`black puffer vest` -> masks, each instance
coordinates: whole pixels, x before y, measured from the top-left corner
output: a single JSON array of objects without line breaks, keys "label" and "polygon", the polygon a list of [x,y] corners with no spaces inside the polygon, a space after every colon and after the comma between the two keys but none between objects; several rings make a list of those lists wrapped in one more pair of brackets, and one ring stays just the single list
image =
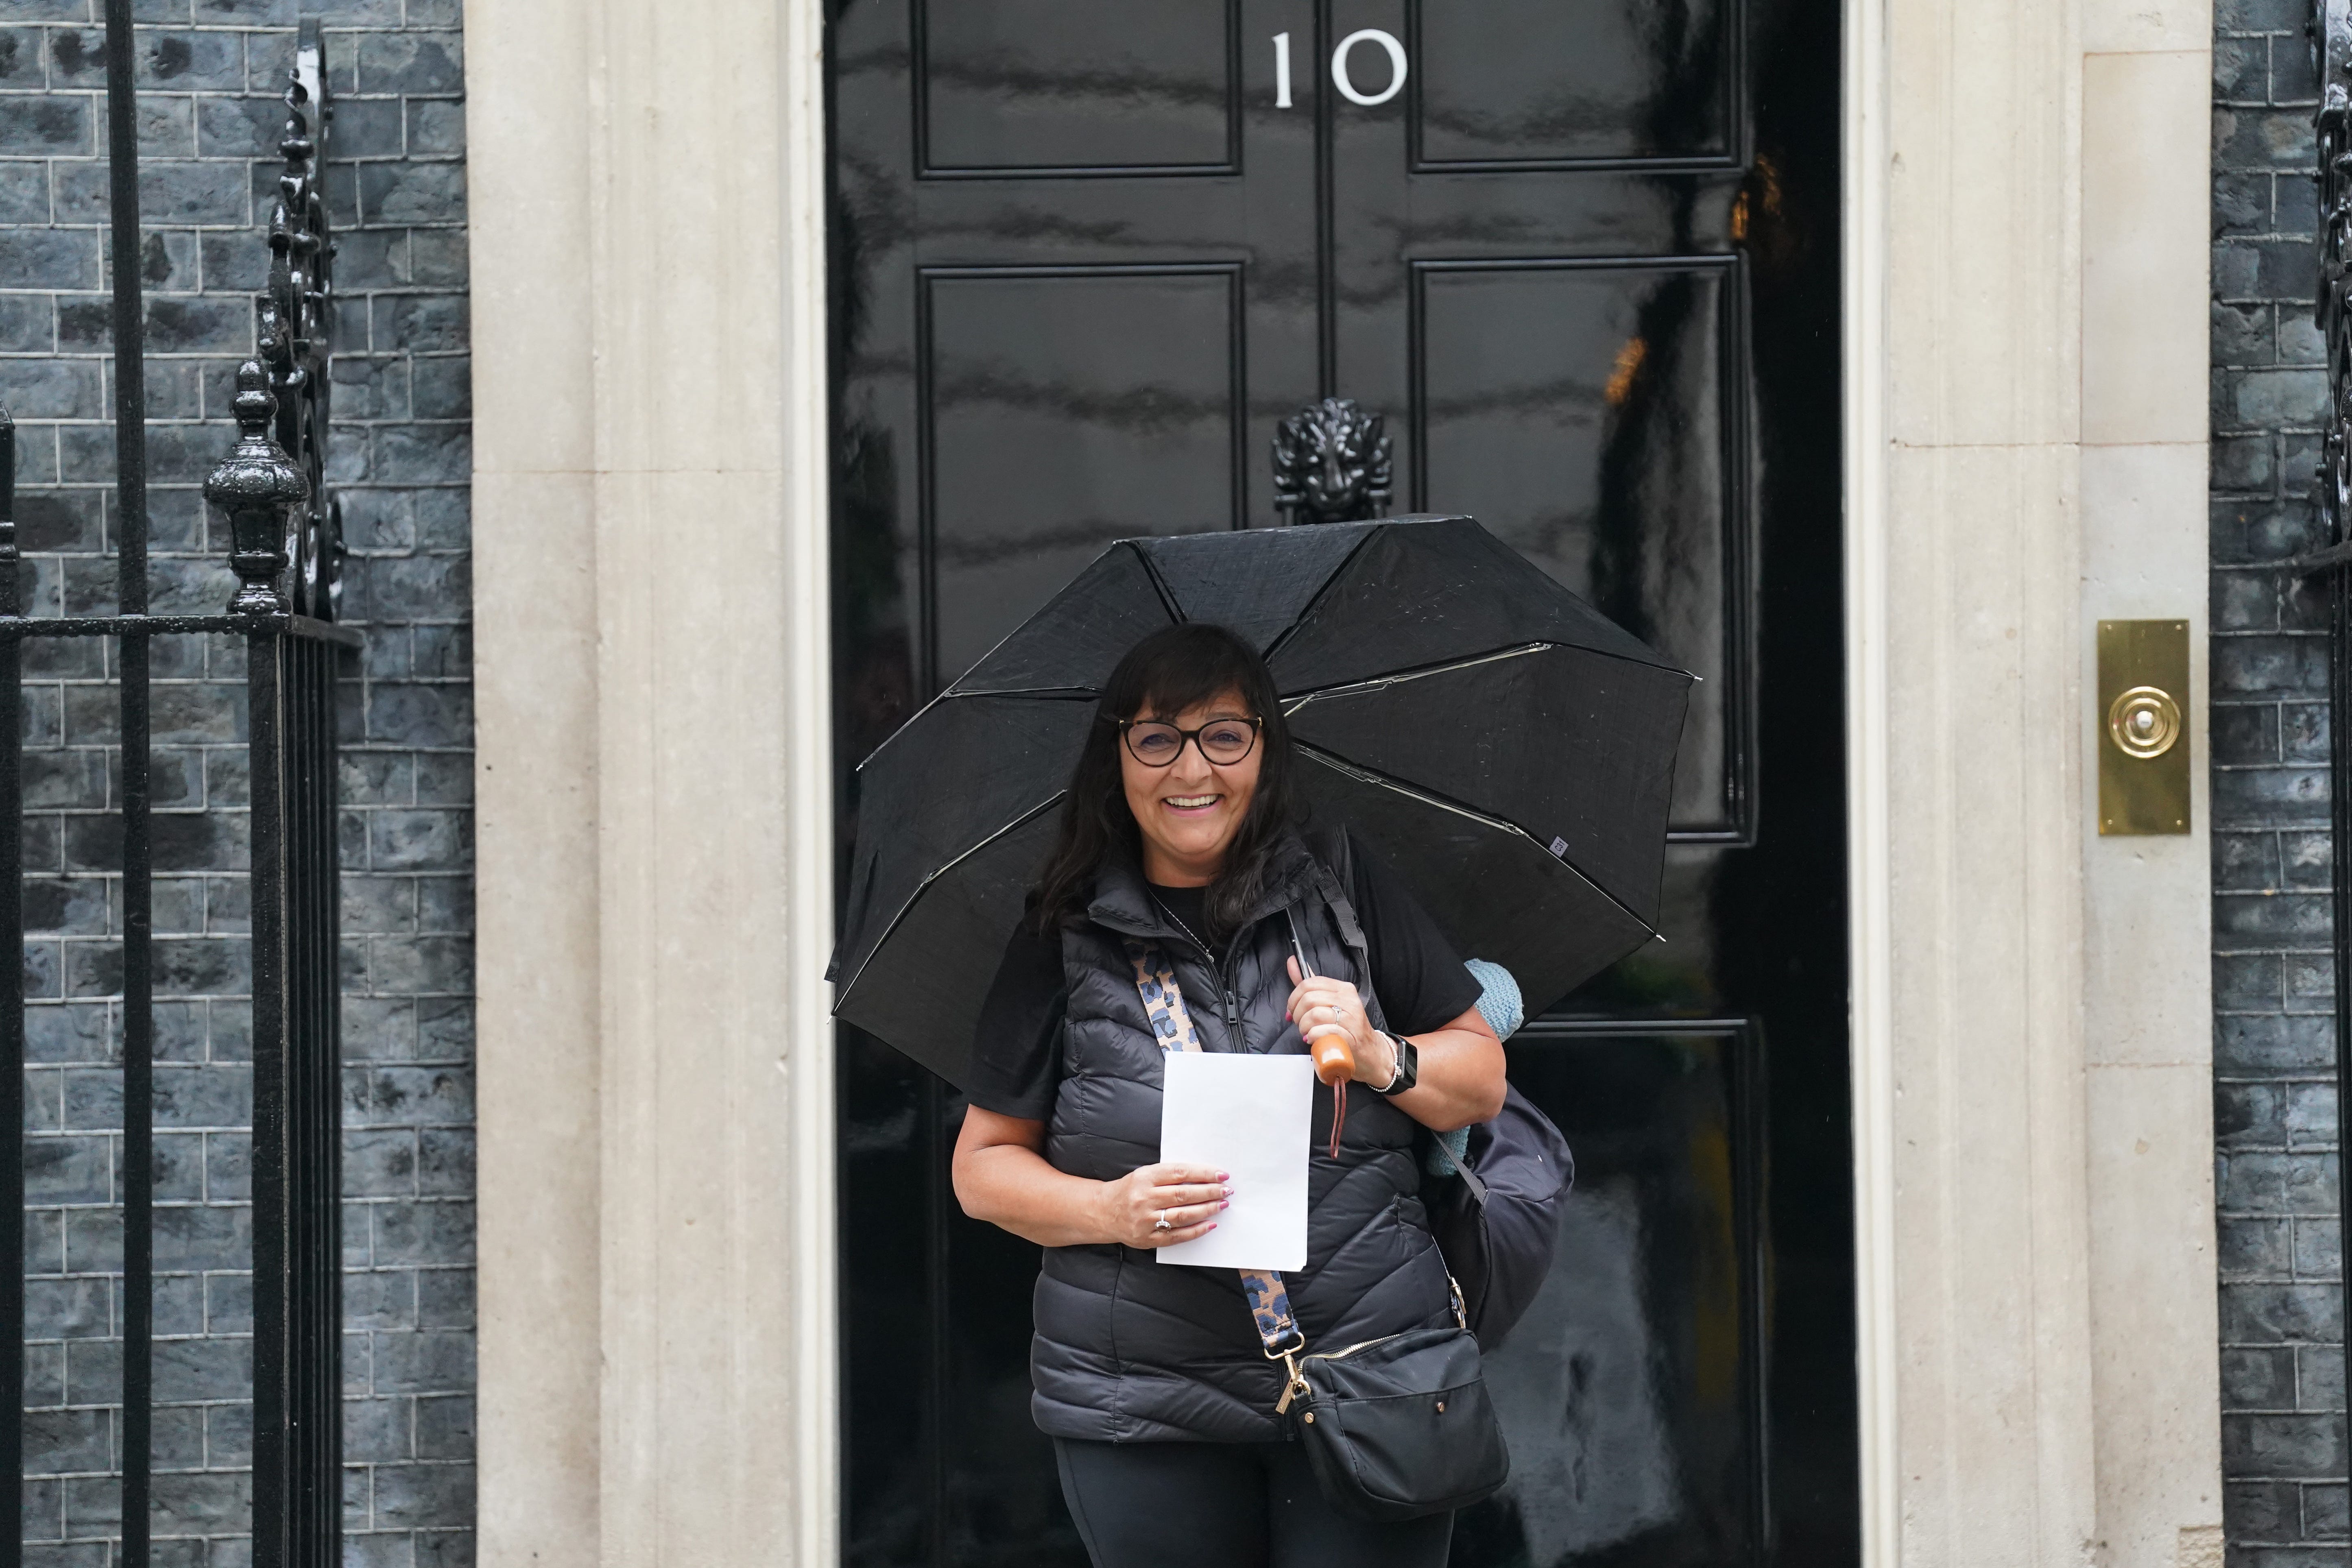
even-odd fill
[{"label": "black puffer vest", "polygon": [[[1049,1122],[1046,1157],[1056,1169],[1101,1181],[1158,1161],[1163,1056],[1147,1020],[1123,941],[1131,935],[1155,941],[1169,955],[1205,1051],[1304,1052],[1298,1030],[1285,1019],[1292,908],[1316,970],[1371,989],[1344,942],[1307,847],[1294,836],[1282,846],[1255,918],[1213,959],[1163,917],[1132,863],[1106,866],[1085,921],[1063,933],[1067,995],[1058,1097]],[[1274,1411],[1283,1385],[1279,1363],[1266,1361],[1235,1270],[1160,1264],[1150,1249],[1105,1245],[1047,1248],[1034,1296],[1033,1415],[1047,1435],[1093,1440],[1274,1441],[1287,1435]],[[1311,1147],[1307,1268],[1285,1274],[1291,1305],[1310,1348],[1328,1349],[1452,1321],[1447,1277],[1418,1199],[1417,1122],[1360,1083],[1351,1087],[1339,1159],[1328,1157],[1332,1091],[1318,1086]]]}]

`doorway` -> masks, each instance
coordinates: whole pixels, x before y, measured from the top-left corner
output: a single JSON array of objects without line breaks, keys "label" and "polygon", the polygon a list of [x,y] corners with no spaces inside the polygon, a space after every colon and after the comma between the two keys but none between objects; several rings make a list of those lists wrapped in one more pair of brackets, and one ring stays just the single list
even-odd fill
[{"label": "doorway", "polygon": [[[1278,422],[1319,397],[1344,396],[1383,417],[1393,448],[1393,510],[1465,511],[1700,677],[1679,763],[1661,943],[1622,963],[1535,1021],[1510,1044],[1513,1079],[1561,1124],[1580,1170],[1552,1285],[1492,1364],[1516,1461],[1510,1488],[1459,1521],[1456,1564],[1845,1563],[1859,1561],[1847,1055],[1839,391],[1838,9],[1819,0],[836,0],[830,22],[835,758],[844,851],[855,828],[855,763],[1116,537],[1279,524],[1269,452]],[[1084,1563],[1026,1400],[1032,1248],[956,1212],[945,1169],[961,1108],[946,1086],[845,1027],[839,1058],[845,1559],[857,1564]]]}]

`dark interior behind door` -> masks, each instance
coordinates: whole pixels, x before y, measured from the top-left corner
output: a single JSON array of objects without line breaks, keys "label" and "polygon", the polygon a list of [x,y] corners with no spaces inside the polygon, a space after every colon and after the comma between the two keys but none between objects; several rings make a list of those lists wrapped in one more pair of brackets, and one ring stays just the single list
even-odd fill
[{"label": "dark interior behind door", "polygon": [[[1858,1560],[1848,1131],[1840,578],[1837,5],[1822,0],[836,0],[832,27],[835,735],[843,849],[856,828],[855,763],[1114,537],[1276,524],[1267,450],[1276,423],[1318,396],[1346,395],[1383,415],[1395,447],[1396,510],[1465,510],[1702,678],[1683,746],[1661,942],[1566,999],[1511,1043],[1513,1078],[1567,1132],[1581,1169],[1551,1288],[1491,1365],[1515,1453],[1511,1488],[1458,1522],[1457,1564],[1850,1563]],[[848,1029],[840,1039],[846,1557],[855,1563],[1083,1563],[1026,1398],[1031,1247],[956,1212],[945,1167],[961,1108],[950,1089]],[[1276,36],[1287,36],[1292,106],[1278,105]]]}]

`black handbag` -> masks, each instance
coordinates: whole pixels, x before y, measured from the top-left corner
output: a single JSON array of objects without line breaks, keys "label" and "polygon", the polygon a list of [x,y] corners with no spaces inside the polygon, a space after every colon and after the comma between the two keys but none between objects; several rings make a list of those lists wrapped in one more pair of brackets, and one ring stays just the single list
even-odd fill
[{"label": "black handbag", "polygon": [[[1284,1363],[1289,1375],[1276,1414],[1291,1415],[1327,1500],[1340,1510],[1378,1521],[1403,1520],[1457,1509],[1484,1500],[1504,1485],[1509,1471],[1507,1450],[1482,1377],[1478,1342],[1468,1330],[1461,1290],[1449,1275],[1455,1326],[1410,1331],[1329,1352],[1309,1352],[1291,1310],[1286,1283],[1277,1270],[1238,1270],[1266,1357]],[[1129,938],[1125,943],[1148,1018],[1164,1050],[1199,1050],[1199,1043],[1171,964],[1157,945]]]},{"label": "black handbag", "polygon": [[1492,1495],[1508,1480],[1508,1450],[1484,1382],[1478,1342],[1460,1322],[1460,1296],[1456,1289],[1456,1326],[1411,1331],[1328,1352],[1284,1354],[1291,1378],[1282,1398],[1327,1500],[1342,1511],[1385,1522],[1468,1507]]}]

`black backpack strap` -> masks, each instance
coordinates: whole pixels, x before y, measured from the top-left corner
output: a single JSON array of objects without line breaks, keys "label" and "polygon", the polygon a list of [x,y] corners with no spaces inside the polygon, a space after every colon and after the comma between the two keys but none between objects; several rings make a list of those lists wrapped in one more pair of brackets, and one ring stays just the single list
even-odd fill
[{"label": "black backpack strap", "polygon": [[1322,834],[1312,846],[1318,884],[1339,925],[1342,941],[1353,955],[1360,973],[1369,987],[1371,973],[1368,943],[1348,889],[1352,880],[1352,853],[1349,837],[1344,826],[1336,826]]}]

